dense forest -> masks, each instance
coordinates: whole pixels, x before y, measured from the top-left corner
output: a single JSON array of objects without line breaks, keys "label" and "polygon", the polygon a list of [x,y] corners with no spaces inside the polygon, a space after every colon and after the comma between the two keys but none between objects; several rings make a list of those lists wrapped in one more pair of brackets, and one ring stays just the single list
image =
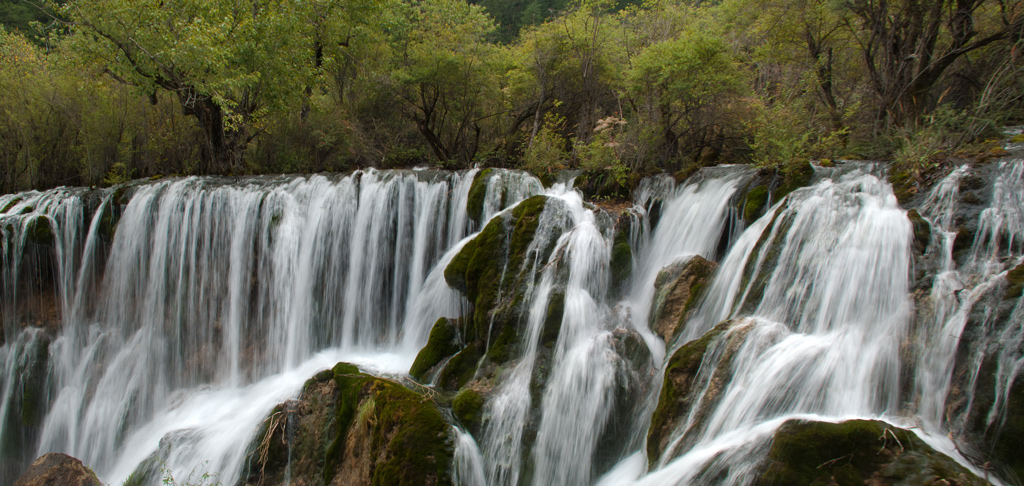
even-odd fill
[{"label": "dense forest", "polygon": [[658,171],[678,172],[716,163],[751,163],[773,168],[810,159],[892,159],[917,174],[954,157],[983,154],[999,126],[1024,122],[1024,4],[1015,0],[515,0],[315,0],[0,0],[0,191],[63,185],[99,185],[161,174],[233,174],[328,171],[432,165],[459,169],[477,164],[526,168],[540,175],[563,167],[608,171],[623,187],[640,175]]}]

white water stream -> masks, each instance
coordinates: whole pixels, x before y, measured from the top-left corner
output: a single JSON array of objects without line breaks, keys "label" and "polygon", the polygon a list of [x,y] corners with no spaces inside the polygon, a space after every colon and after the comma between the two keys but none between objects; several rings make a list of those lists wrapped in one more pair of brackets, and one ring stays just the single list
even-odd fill
[{"label": "white water stream", "polygon": [[[969,169],[958,169],[935,188],[920,210],[934,227],[928,253],[937,263],[931,290],[934,312],[925,329],[913,329],[911,224],[888,184],[867,166],[835,172],[779,201],[747,229],[735,225],[733,195],[755,175],[742,166],[706,169],[696,181],[678,186],[668,178],[651,179],[639,190],[631,230],[633,273],[620,301],[610,300],[609,282],[613,218],[599,212],[561,184],[546,191],[534,177],[503,169],[491,172],[483,202],[483,222],[529,196],[543,192],[549,197],[522,267],[528,276],[526,315],[515,356],[485,404],[482,431],[477,438],[457,428],[454,479],[461,485],[749,484],[773,431],[787,419],[877,418],[912,427],[939,449],[956,456],[943,414],[960,335],[972,309],[1020,259],[1024,237],[1022,161],[1010,161],[1001,170],[964,269],[957,269],[952,255],[959,182]],[[110,239],[104,221],[122,195],[108,190],[88,205],[79,191],[63,190],[0,197],[3,262],[3,326],[0,437],[27,450],[0,449],[2,479],[14,477],[37,454],[61,450],[81,459],[111,484],[119,484],[151,456],[179,480],[208,471],[225,484],[234,484],[247,445],[271,407],[295,395],[309,376],[342,360],[383,375],[405,374],[437,318],[464,315],[468,303],[444,283],[443,269],[479,226],[465,211],[473,172],[366,172],[344,177],[278,177],[231,181],[212,178],[173,179],[135,186]],[[742,321],[715,339],[698,380],[706,380],[722,365],[732,378],[709,403],[708,415],[682,421],[663,457],[644,458],[646,426],[662,382],[658,370],[640,378],[615,346],[625,331],[646,342],[656,370],[675,349],[733,317]],[[670,350],[648,328],[655,278],[663,267],[696,254],[714,260],[724,236],[731,243],[700,306]],[[24,267],[53,271],[60,328],[48,335],[23,325]],[[1016,345],[1024,338],[1024,313],[1019,302],[1010,323],[989,333],[1002,343],[996,380],[1001,394],[989,415],[991,423],[1001,421],[1009,386],[1024,364]],[[47,346],[44,413],[34,427],[22,427],[13,411],[25,408],[19,378],[32,368],[39,346]],[[556,292],[564,295],[564,310],[542,389],[532,390],[548,303]],[[53,232],[54,264],[47,268],[32,241],[37,218],[46,218]],[[638,390],[633,409],[621,410],[623,390]],[[661,201],[657,226],[647,217],[654,201]],[[913,357],[912,387],[905,383],[907,356]],[[726,362],[724,346],[729,339],[741,340]],[[610,463],[601,444],[616,444]],[[536,257],[551,244],[555,249],[545,261]],[[987,351],[980,348],[972,359],[980,364]]]}]

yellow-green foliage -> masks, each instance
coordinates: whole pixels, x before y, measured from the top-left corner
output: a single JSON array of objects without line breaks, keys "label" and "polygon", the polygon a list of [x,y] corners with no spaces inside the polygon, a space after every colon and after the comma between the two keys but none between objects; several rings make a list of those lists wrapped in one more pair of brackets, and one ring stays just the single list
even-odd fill
[{"label": "yellow-green foliage", "polygon": [[61,50],[48,55],[19,35],[0,32],[0,119],[0,190],[8,191],[61,184],[84,185],[121,182],[132,177],[146,176],[163,171],[180,172],[193,163],[195,154],[190,141],[194,136],[194,123],[182,115],[179,107],[165,95],[154,95],[155,105],[132,88],[109,77],[101,77],[72,52]]},{"label": "yellow-green foliage", "polygon": [[535,174],[541,174],[548,173],[566,168],[566,163],[568,156],[566,149],[568,141],[560,134],[565,119],[553,114],[548,114],[542,127],[524,152],[523,157],[523,167]]}]

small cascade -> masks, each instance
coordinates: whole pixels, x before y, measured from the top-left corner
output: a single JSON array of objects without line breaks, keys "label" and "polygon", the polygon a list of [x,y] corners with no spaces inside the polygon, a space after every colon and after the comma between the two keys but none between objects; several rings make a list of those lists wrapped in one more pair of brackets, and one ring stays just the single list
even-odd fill
[{"label": "small cascade", "polygon": [[[742,235],[720,266],[700,312],[688,324],[680,343],[698,338],[726,319],[749,315],[755,318],[732,325],[710,344],[696,382],[705,382],[716,370],[704,366],[720,366],[731,375],[715,395],[702,398],[709,401],[699,421],[692,417],[673,433],[673,444],[658,461],[660,470],[651,474],[664,484],[713,484],[720,480],[718,473],[736,465],[727,458],[738,454],[746,457],[745,463],[756,464],[750,455],[763,447],[772,430],[787,417],[815,415],[830,417],[857,416],[875,417],[897,411],[900,401],[900,343],[908,336],[910,321],[909,283],[911,227],[904,213],[897,205],[889,186],[875,176],[855,171],[836,180],[828,179],[794,193],[774,206]],[[731,468],[728,483],[743,484],[749,482],[754,469]],[[728,361],[715,361],[728,354]]]},{"label": "small cascade", "polygon": [[960,205],[955,188],[968,169],[964,167],[955,171],[933,189],[921,210],[933,224],[931,252],[940,262],[930,293],[931,317],[919,333],[921,354],[916,373],[919,412],[925,430],[937,435],[950,435],[958,444],[958,449],[970,455],[978,454],[981,463],[993,449],[1000,448],[1000,431],[1005,423],[1011,388],[1022,386],[1019,379],[1024,361],[1021,345],[1024,334],[1024,299],[1008,294],[1007,273],[1023,262],[1021,245],[1024,225],[1023,179],[1024,161],[1017,159],[1000,163],[987,205],[977,217],[977,231],[969,253],[960,259],[962,266],[958,267],[953,245],[959,229],[953,217]]},{"label": "small cascade", "polygon": [[[529,276],[541,273],[539,281],[528,279],[523,295],[528,296],[529,307],[526,315],[527,321],[520,345],[523,349],[520,357],[486,405],[487,420],[484,426],[482,445],[486,469],[487,485],[514,485],[519,484],[523,434],[531,407],[531,397],[530,388],[534,365],[538,355],[539,338],[543,327],[549,302],[555,285],[556,266],[541,258],[544,249],[554,242],[563,247],[560,236],[572,227],[571,213],[567,214],[565,208],[555,202],[549,201],[545,206],[538,223],[536,232],[525,253],[527,257],[521,264],[523,273]],[[503,273],[516,272],[521,269],[506,267]],[[557,249],[551,256],[555,259],[559,253]]]},{"label": "small cascade", "polygon": [[540,194],[544,192],[543,184],[537,178],[530,174],[522,171],[516,171],[505,169],[488,169],[478,175],[486,180],[486,189],[483,197],[480,221],[484,222],[488,221],[505,208],[510,207],[530,196]]},{"label": "small cascade", "polygon": [[668,184],[672,179],[656,178],[657,183],[645,186],[639,191],[636,205],[640,207],[647,205],[651,199],[656,197],[662,200],[656,229],[649,238],[641,241],[637,246],[638,263],[634,272],[633,294],[627,299],[630,304],[632,318],[638,327],[646,324],[654,291],[654,282],[659,272],[666,266],[680,259],[695,255],[713,259],[717,246],[728,221],[727,214],[730,199],[742,183],[753,174],[749,169],[742,167],[720,167],[706,173],[701,181],[684,185],[668,190]]},{"label": "small cascade", "polygon": [[[529,311],[522,343],[522,353],[486,405],[486,422],[481,445],[488,471],[487,484],[563,484],[588,485],[609,468],[597,458],[606,454],[617,460],[641,444],[647,414],[646,404],[633,399],[623,403],[621,394],[642,382],[648,388],[650,376],[635,377],[636,365],[619,347],[623,341],[657,342],[644,324],[653,294],[645,289],[626,301],[626,309],[612,309],[608,299],[607,284],[612,235],[591,210],[584,208],[577,193],[554,190],[546,206],[537,237],[530,245],[547,245],[550,238],[545,221],[559,221],[560,232],[550,261],[546,262],[536,284],[528,292]],[[650,185],[650,191],[641,191],[637,214],[641,224],[631,224],[630,240],[636,244],[640,271],[634,271],[634,279],[651,286],[658,270],[667,263],[692,254],[712,255],[722,235],[729,198],[750,171],[725,168],[710,172],[702,182],[675,188],[670,179]],[[538,378],[539,341],[549,303],[556,293],[564,300],[560,328],[542,378]],[[635,229],[647,225],[643,204],[656,197],[662,200],[661,223],[652,235]],[[545,380],[540,396],[539,417],[531,414],[532,387],[541,379]],[[532,444],[524,441],[523,431],[535,427],[537,435]],[[608,421],[614,416],[623,430],[612,432]],[[523,478],[524,461],[530,462],[529,476]]]},{"label": "small cascade", "polygon": [[453,473],[452,477],[453,483],[463,486],[486,486],[486,481],[482,454],[473,436],[455,427],[456,435],[455,455],[453,463]]}]

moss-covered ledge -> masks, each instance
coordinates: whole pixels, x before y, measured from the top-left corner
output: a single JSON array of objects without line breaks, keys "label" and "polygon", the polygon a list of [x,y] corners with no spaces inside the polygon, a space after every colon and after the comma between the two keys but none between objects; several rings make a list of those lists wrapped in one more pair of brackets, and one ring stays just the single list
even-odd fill
[{"label": "moss-covered ledge", "polygon": [[450,426],[441,411],[429,396],[419,394],[396,382],[362,373],[352,364],[339,363],[331,370],[322,371],[306,382],[299,398],[279,404],[263,423],[248,451],[248,456],[240,484],[251,485],[284,484],[287,477],[294,484],[333,484],[387,486],[394,485],[451,485],[451,470],[454,444]]},{"label": "moss-covered ledge", "polygon": [[956,485],[960,486],[989,484],[947,456],[931,448],[912,432],[876,420],[854,420],[837,423],[791,420],[784,423],[775,433],[762,472],[754,482],[755,486],[779,485],[783,484],[856,486],[865,485],[879,486],[894,485]]}]

